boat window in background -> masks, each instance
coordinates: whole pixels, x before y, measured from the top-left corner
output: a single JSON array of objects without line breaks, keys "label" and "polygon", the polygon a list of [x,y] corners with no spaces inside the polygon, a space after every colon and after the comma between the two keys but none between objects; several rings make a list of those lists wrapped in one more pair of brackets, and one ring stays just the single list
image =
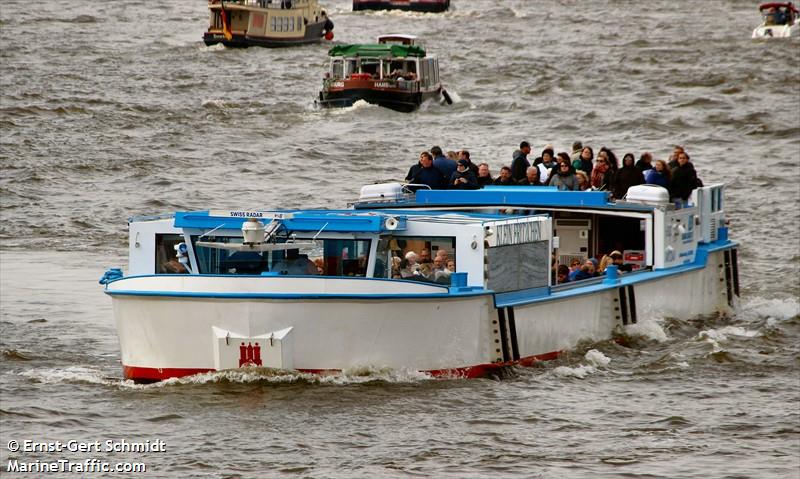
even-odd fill
[{"label": "boat window in background", "polygon": [[177,269],[173,267],[177,261],[175,246],[184,241],[183,235],[179,234],[155,234],[155,271],[161,274],[176,274],[187,272],[181,268]]}]

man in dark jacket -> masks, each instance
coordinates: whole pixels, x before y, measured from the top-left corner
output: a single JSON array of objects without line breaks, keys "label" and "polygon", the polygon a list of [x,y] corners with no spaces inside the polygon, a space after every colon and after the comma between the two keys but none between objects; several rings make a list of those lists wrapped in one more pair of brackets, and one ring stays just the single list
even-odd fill
[{"label": "man in dark jacket", "polygon": [[433,157],[433,165],[442,172],[445,178],[449,178],[456,169],[456,162],[446,157],[443,153],[442,149],[438,146],[433,146],[430,151]]},{"label": "man in dark jacket", "polygon": [[517,182],[513,178],[511,173],[511,169],[507,166],[501,167],[499,176],[494,180],[493,185],[506,186],[516,186]]},{"label": "man in dark jacket", "polygon": [[635,166],[643,173],[647,170],[654,168],[652,164],[653,158],[651,152],[646,152],[641,155],[639,160],[637,161]]},{"label": "man in dark jacket", "polygon": [[531,166],[527,158],[527,156],[531,150],[530,144],[524,140],[520,145],[519,149],[514,152],[512,157],[511,172],[512,178],[516,181],[523,180],[526,176],[527,167]]},{"label": "man in dark jacket", "polygon": [[632,153],[626,153],[623,158],[623,166],[616,172],[613,192],[615,199],[621,199],[626,195],[629,188],[633,186],[645,183],[643,173],[634,165],[635,159]]},{"label": "man in dark jacket", "polygon": [[475,189],[479,188],[475,174],[468,168],[468,164],[466,160],[460,159],[457,164],[457,170],[450,176],[449,187],[453,189]]},{"label": "man in dark jacket", "polygon": [[467,167],[477,178],[478,172],[478,166],[471,161],[470,152],[466,150],[461,150],[459,153],[459,161],[463,160],[467,162]]},{"label": "man in dark jacket", "polygon": [[693,165],[689,160],[689,156],[684,150],[677,154],[677,166],[672,171],[672,177],[669,187],[670,196],[672,201],[682,200],[685,204],[691,196],[693,190],[698,187],[698,178]]},{"label": "man in dark jacket", "polygon": [[410,177],[409,181],[414,184],[428,185],[431,189],[444,189],[446,185],[445,179],[441,171],[434,167],[432,155],[429,152],[425,151],[420,154],[419,164],[411,167],[413,171],[409,172]]}]

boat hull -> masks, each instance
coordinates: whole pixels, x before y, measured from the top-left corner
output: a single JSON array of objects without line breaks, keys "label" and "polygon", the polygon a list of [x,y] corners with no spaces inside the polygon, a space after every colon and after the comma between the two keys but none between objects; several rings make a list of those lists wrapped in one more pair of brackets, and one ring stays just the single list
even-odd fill
[{"label": "boat hull", "polygon": [[245,48],[253,46],[269,48],[277,48],[306,45],[320,43],[323,39],[323,33],[324,23],[319,22],[306,24],[304,35],[296,37],[283,37],[255,36],[237,33],[232,34],[230,39],[227,39],[223,33],[216,31],[204,33],[203,40],[207,46],[212,46],[218,44],[222,44],[227,47],[232,48]]},{"label": "boat hull", "polygon": [[319,97],[319,105],[326,108],[334,108],[349,107],[359,100],[363,100],[370,104],[374,104],[402,112],[410,112],[419,108],[422,103],[430,99],[438,100],[443,96],[437,91],[421,92],[391,91],[368,88],[351,88],[335,91],[321,91]]},{"label": "boat hull", "polygon": [[437,13],[446,11],[450,4],[450,0],[353,0],[353,11],[370,10],[398,10]]},{"label": "boat hull", "polygon": [[[528,365],[539,359],[551,359],[584,340],[597,341],[610,338],[617,328],[644,318],[682,317],[731,312],[735,289],[730,268],[731,246],[709,252],[703,265],[690,265],[673,272],[643,272],[623,276],[617,281],[602,281],[583,286],[497,295],[481,289],[462,292],[407,281],[365,280],[358,284],[346,279],[230,277],[153,276],[127,278],[109,283],[107,291],[112,297],[125,377],[142,382],[253,365],[318,373],[379,368],[428,372],[435,376],[477,377],[512,364]],[[343,294],[360,285],[360,294]],[[257,355],[247,351],[248,346],[259,347]]]},{"label": "boat hull", "polygon": [[799,29],[797,21],[793,24],[779,25],[762,25],[753,30],[752,37],[754,39],[786,38],[796,36]]}]

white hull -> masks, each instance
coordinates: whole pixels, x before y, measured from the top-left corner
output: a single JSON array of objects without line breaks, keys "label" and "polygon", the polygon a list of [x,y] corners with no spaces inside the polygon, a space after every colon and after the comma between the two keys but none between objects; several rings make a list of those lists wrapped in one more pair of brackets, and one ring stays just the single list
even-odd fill
[{"label": "white hull", "polygon": [[[112,296],[126,377],[141,380],[153,380],[199,372],[240,367],[240,345],[259,343],[261,366],[310,371],[344,370],[361,367],[384,367],[473,376],[498,365],[551,357],[585,339],[597,341],[609,338],[616,327],[628,319],[658,316],[688,317],[729,311],[722,249],[709,254],[707,267],[671,274],[653,272],[622,276],[623,282],[556,291],[547,295],[495,306],[493,293],[457,294],[442,287],[408,282],[334,279],[161,276],[135,277],[110,283],[108,291]],[[627,291],[625,308],[620,308],[620,286]],[[630,281],[635,293],[635,308],[630,302]],[[304,297],[291,297],[290,289]],[[146,293],[158,287],[158,295]]]},{"label": "white hull", "polygon": [[753,30],[752,38],[757,39],[782,38],[788,38],[793,36],[797,36],[799,27],[796,21],[793,25],[762,25]]}]

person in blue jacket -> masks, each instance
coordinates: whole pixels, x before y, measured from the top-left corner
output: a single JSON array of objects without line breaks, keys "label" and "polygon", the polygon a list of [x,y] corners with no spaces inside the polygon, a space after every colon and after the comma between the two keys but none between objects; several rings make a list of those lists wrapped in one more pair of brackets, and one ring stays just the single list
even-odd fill
[{"label": "person in blue jacket", "polygon": [[645,183],[661,186],[668,189],[671,179],[671,172],[667,164],[664,160],[658,160],[653,164],[653,168],[645,171]]}]

